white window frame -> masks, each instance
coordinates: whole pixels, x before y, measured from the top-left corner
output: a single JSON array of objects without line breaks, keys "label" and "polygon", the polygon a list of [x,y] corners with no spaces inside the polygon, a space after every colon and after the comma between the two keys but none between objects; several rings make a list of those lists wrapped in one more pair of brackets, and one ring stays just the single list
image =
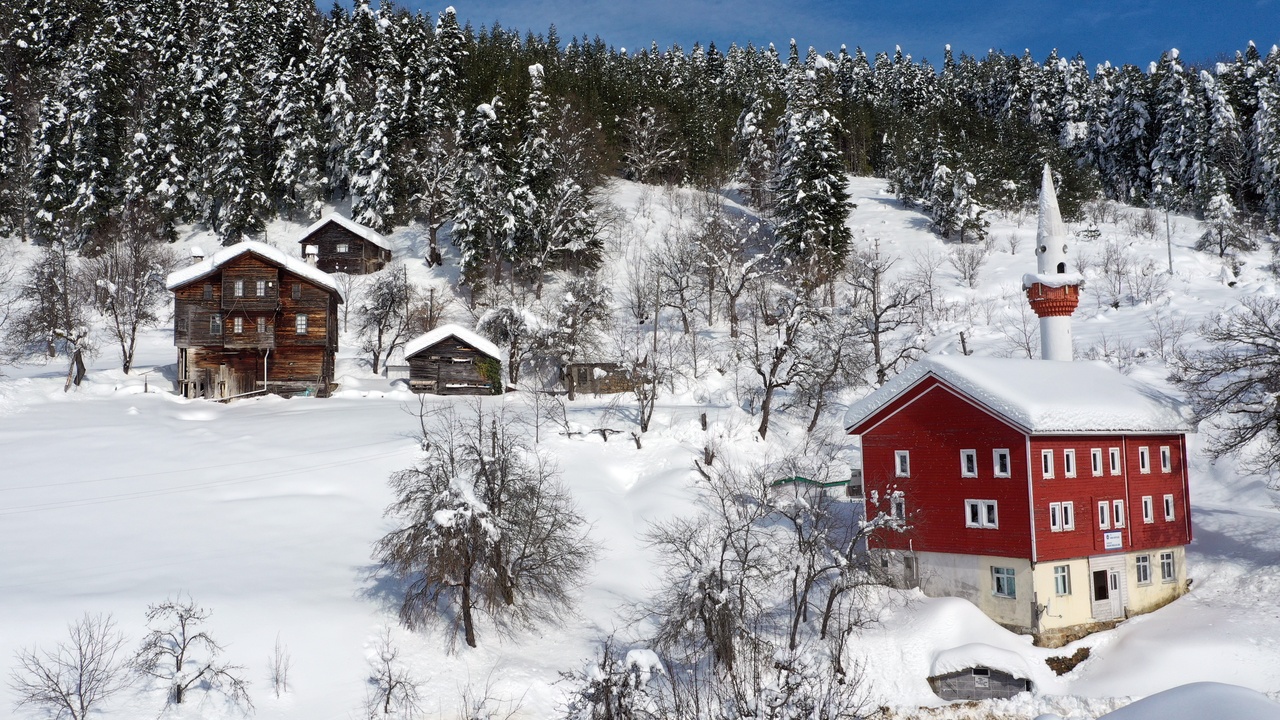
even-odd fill
[{"label": "white window frame", "polygon": [[890,508],[891,514],[894,519],[902,520],[906,520],[905,495],[901,492],[895,492],[890,497]]},{"label": "white window frame", "polygon": [[1153,500],[1152,496],[1143,496],[1141,501],[1142,503],[1142,508],[1143,522],[1149,524],[1154,522],[1154,515]]},{"label": "white window frame", "polygon": [[236,279],[233,283],[233,297],[244,297],[244,279]]},{"label": "white window frame", "polygon": [[1071,501],[1061,502],[1062,517],[1061,518],[1063,531],[1072,531],[1075,529],[1074,518],[1074,503]]},{"label": "white window frame", "polygon": [[1102,448],[1094,448],[1090,450],[1092,475],[1096,477],[1103,476]]},{"label": "white window frame", "polygon": [[1059,596],[1067,596],[1071,595],[1070,565],[1058,565],[1054,567],[1054,578],[1055,594]]},{"label": "white window frame", "polygon": [[1075,449],[1065,449],[1063,452],[1063,463],[1064,477],[1073,478],[1077,476],[1076,455]]},{"label": "white window frame", "polygon": [[266,286],[267,282],[264,278],[256,281],[255,289],[257,297],[265,297],[266,293]]},{"label": "white window frame", "polygon": [[257,332],[260,334],[266,334],[266,318],[261,316],[256,319]]},{"label": "white window frame", "polygon": [[210,335],[222,335],[224,330],[224,324],[222,314],[215,313],[210,315]]},{"label": "white window frame", "polygon": [[237,316],[232,319],[233,321],[233,334],[243,334],[244,329],[243,317]]},{"label": "white window frame", "polygon": [[905,450],[897,450],[895,453],[895,477],[910,477],[910,458],[909,451]]},{"label": "white window frame", "polygon": [[295,331],[296,335],[304,336],[308,334],[309,326],[309,319],[307,313],[298,313],[295,317]]},{"label": "white window frame", "polygon": [[1061,513],[1061,502],[1049,503],[1049,523],[1051,532],[1062,532]]},{"label": "white window frame", "polygon": [[[993,463],[994,477],[1001,478],[1006,478],[1011,477],[1011,457],[1009,449],[993,449]],[[1005,470],[1001,473],[1001,462],[1002,458]]]},{"label": "white window frame", "polygon": [[[970,528],[987,529],[998,529],[998,503],[994,500],[986,500],[966,499],[965,504],[965,526]],[[976,523],[974,519],[975,510],[977,514]]]},{"label": "white window frame", "polygon": [[1125,527],[1125,508],[1124,499],[1112,500],[1113,518],[1112,527],[1119,529]]},{"label": "white window frame", "polygon": [[1151,559],[1149,554],[1135,556],[1135,576],[1137,585],[1150,585],[1152,582],[1151,565]]},{"label": "white window frame", "polygon": [[978,464],[976,450],[970,449],[960,451],[961,469],[961,477],[970,478],[974,478],[978,476]]},{"label": "white window frame", "polygon": [[992,586],[993,596],[1016,599],[1016,569],[1010,568],[992,566]]},{"label": "white window frame", "polygon": [[1174,555],[1172,551],[1160,552],[1159,558],[1160,564],[1161,579],[1163,583],[1173,583],[1176,579],[1176,568],[1174,559]]},{"label": "white window frame", "polygon": [[1045,449],[1041,451],[1042,478],[1051,480],[1054,476],[1054,454],[1052,449]]},{"label": "white window frame", "polygon": [[1176,518],[1174,495],[1172,494],[1165,494],[1163,498],[1165,521],[1172,521]]},{"label": "white window frame", "polygon": [[1163,473],[1172,473],[1171,452],[1171,448],[1168,446],[1161,446],[1160,451],[1161,469]]},{"label": "white window frame", "polygon": [[1105,530],[1110,528],[1110,503],[1105,500],[1098,502],[1098,511],[1097,516],[1099,528]]},{"label": "white window frame", "polygon": [[1149,448],[1146,446],[1141,446],[1138,448],[1139,470],[1141,474],[1149,474],[1151,470]]},{"label": "white window frame", "polygon": [[1109,448],[1109,455],[1110,475],[1117,476],[1122,474],[1120,448],[1116,447]]},{"label": "white window frame", "polygon": [[335,253],[349,253],[349,243],[337,243],[335,246]]}]

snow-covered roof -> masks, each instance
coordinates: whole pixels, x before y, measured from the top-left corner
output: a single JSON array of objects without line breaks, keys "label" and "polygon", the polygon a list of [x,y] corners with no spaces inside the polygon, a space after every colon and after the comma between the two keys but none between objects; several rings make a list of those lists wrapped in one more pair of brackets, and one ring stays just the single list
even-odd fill
[{"label": "snow-covered roof", "polygon": [[330,275],[269,245],[254,241],[244,241],[235,245],[222,249],[200,262],[170,273],[167,278],[166,287],[171,290],[215,272],[222,265],[246,253],[252,253],[271,263],[278,265],[327,289],[338,292],[338,288]]},{"label": "snow-covered roof", "polygon": [[305,230],[299,242],[304,242],[314,233],[331,222],[335,223],[384,250],[391,250],[390,245],[384,237],[374,230],[335,213],[322,218]]},{"label": "snow-covered roof", "polygon": [[410,358],[424,349],[434,345],[451,336],[489,356],[501,360],[502,356],[501,350],[494,344],[473,331],[455,324],[446,324],[416,338],[405,345],[404,354],[405,359]]},{"label": "snow-covered roof", "polygon": [[930,675],[935,676],[964,671],[977,667],[983,667],[1007,673],[1018,678],[1032,678],[1032,673],[1024,657],[1018,653],[983,643],[971,643],[938,652],[933,659]]},{"label": "snow-covered roof", "polygon": [[932,355],[916,363],[871,394],[850,407],[844,423],[850,430],[925,378],[932,375],[1027,432],[1039,434],[1070,433],[1179,433],[1195,431],[1189,405],[1144,383],[1121,374],[1099,361],[1056,361],[945,355]]}]

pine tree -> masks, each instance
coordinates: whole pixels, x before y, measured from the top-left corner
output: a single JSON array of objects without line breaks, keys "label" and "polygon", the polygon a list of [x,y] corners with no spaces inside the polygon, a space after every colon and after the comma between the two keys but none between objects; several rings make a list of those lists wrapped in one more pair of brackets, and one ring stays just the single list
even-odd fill
[{"label": "pine tree", "polygon": [[1180,60],[1178,50],[1174,49],[1164,54],[1152,75],[1155,120],[1158,130],[1151,152],[1150,166],[1151,200],[1156,206],[1176,210],[1187,208],[1196,194],[1194,185],[1206,160],[1196,152],[1204,146],[1198,143],[1206,126],[1202,113],[1202,106],[1198,100],[1199,92],[1193,85],[1195,76],[1185,71]]},{"label": "pine tree", "polygon": [[498,114],[502,109],[501,101],[496,97],[492,103],[482,104],[468,117],[463,117],[465,125],[460,133],[464,160],[456,185],[453,242],[460,250],[464,281],[471,289],[474,298],[483,288],[486,267],[495,281],[500,277],[503,261],[510,261],[514,255],[515,210],[512,206],[511,178],[511,162],[503,143],[505,133]]},{"label": "pine tree", "polygon": [[362,117],[355,131],[347,164],[351,171],[352,213],[356,221],[381,232],[387,232],[396,222],[397,204],[393,151],[398,140],[396,136],[395,116],[401,104],[401,96],[393,78],[384,75],[379,76],[375,104]]},{"label": "pine tree", "polygon": [[772,134],[767,131],[767,125],[771,120],[771,108],[768,99],[762,95],[756,95],[739,115],[735,135],[735,144],[738,156],[738,168],[733,179],[742,185],[752,206],[761,210],[769,208],[768,184],[775,162]]}]

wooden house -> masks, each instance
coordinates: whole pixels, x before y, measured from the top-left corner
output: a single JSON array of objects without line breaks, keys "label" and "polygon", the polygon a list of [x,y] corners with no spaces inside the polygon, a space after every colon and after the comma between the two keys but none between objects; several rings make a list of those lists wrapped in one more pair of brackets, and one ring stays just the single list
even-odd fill
[{"label": "wooden house", "polygon": [[496,345],[472,331],[457,325],[448,324],[437,328],[407,343],[404,350],[404,357],[409,369],[409,386],[414,392],[447,395],[477,395],[500,394],[505,387],[501,361],[502,353]]},{"label": "wooden house", "polygon": [[391,261],[391,249],[385,238],[375,231],[336,214],[330,214],[309,227],[298,242],[301,246],[301,254],[305,259],[314,252],[316,268],[328,273],[366,274],[378,271]]},{"label": "wooden house", "polygon": [[338,342],[337,307],[342,301],[332,277],[266,244],[244,241],[169,275],[166,287],[175,294],[174,337],[178,349],[177,382],[184,397],[226,398],[257,392],[327,395],[331,388]]}]

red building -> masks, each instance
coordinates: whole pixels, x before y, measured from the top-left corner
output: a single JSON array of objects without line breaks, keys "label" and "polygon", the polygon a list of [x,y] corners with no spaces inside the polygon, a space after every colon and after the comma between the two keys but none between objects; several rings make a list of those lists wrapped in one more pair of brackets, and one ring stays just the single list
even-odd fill
[{"label": "red building", "polygon": [[1041,644],[1056,645],[1172,601],[1187,589],[1184,546],[1191,541],[1186,434],[1194,430],[1187,405],[1101,363],[1071,361],[1070,319],[1083,277],[1067,271],[1065,235],[1046,167],[1037,253],[1040,273],[1023,277],[1029,300],[1041,319],[1042,360],[934,355],[914,365],[851,408],[846,419],[847,432],[861,437],[863,478],[869,513],[886,510],[905,517],[911,529],[903,533],[879,531],[868,544],[887,567],[929,595],[966,597],[1003,626],[1035,635]]}]

